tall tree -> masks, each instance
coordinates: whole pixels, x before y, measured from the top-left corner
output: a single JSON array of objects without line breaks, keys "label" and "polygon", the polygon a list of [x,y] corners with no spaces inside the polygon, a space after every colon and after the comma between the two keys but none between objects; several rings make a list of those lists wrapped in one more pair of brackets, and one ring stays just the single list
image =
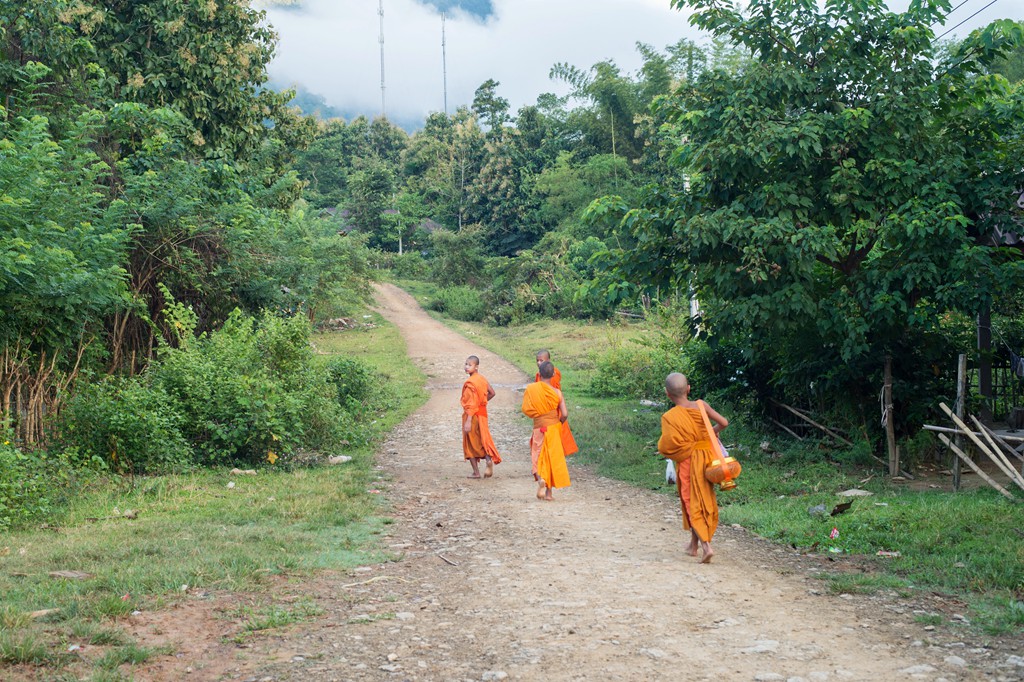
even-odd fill
[{"label": "tall tree", "polygon": [[509,120],[509,101],[497,95],[497,88],[501,84],[493,79],[489,79],[478,87],[475,93],[471,108],[476,115],[480,123],[487,128],[490,134],[499,134],[501,129]]}]

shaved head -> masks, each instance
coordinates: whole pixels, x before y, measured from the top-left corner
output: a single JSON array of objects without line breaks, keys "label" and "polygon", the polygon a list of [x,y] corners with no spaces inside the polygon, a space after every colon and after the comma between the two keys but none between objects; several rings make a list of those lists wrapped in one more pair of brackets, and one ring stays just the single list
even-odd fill
[{"label": "shaved head", "polygon": [[467,363],[470,363],[474,365],[479,366],[480,362],[480,360],[477,356],[473,355],[472,355],[467,358]]},{"label": "shaved head", "polygon": [[673,398],[681,398],[685,397],[688,386],[688,381],[685,375],[678,373],[672,373],[667,376],[665,383],[666,392]]},{"label": "shaved head", "polygon": [[537,352],[536,357],[539,362],[546,361],[550,361],[550,354],[548,350],[542,350]]},{"label": "shaved head", "polygon": [[542,379],[551,379],[554,375],[555,368],[553,364],[549,361],[545,361],[540,364],[538,369],[539,374]]}]

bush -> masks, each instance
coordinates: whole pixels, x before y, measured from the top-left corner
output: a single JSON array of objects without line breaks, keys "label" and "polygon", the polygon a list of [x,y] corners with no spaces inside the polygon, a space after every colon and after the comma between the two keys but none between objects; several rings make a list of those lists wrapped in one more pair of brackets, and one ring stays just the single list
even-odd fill
[{"label": "bush", "polygon": [[403,279],[424,279],[429,275],[430,269],[428,263],[419,252],[412,252],[399,255],[393,255],[390,266],[394,276]]},{"label": "bush", "polygon": [[51,515],[57,506],[64,502],[90,478],[98,460],[84,458],[73,448],[54,457],[43,451],[21,451],[15,445],[11,431],[0,424],[0,532]]},{"label": "bush", "polygon": [[690,373],[690,361],[680,354],[672,354],[658,348],[643,346],[618,346],[599,355],[595,360],[597,372],[592,381],[591,389],[599,396],[660,400],[664,398],[664,382],[667,375],[672,372]]},{"label": "bush", "polygon": [[431,235],[431,276],[434,282],[442,286],[452,286],[478,283],[484,275],[486,262],[483,255],[481,231],[479,226],[468,226],[457,232],[438,230]]},{"label": "bush", "polygon": [[0,429],[0,530],[5,530],[18,523],[26,521],[46,512],[49,506],[48,491],[45,469],[37,459],[29,455],[24,454],[11,443],[12,434],[6,429]]},{"label": "bush", "polygon": [[352,411],[370,399],[374,391],[374,377],[369,367],[363,363],[351,358],[339,357],[333,357],[326,363],[325,370],[328,382],[334,386],[339,405],[344,409]]},{"label": "bush", "polygon": [[190,463],[193,458],[192,449],[181,432],[185,419],[174,400],[159,386],[152,386],[144,378],[111,378],[80,388],[71,400],[63,413],[62,435],[65,441],[81,450],[85,455],[100,457],[113,471],[138,473],[173,469]]},{"label": "bush", "polygon": [[154,384],[164,389],[178,404],[185,418],[183,431],[204,463],[218,464],[241,461],[253,464],[276,458],[299,447],[329,448],[341,440],[346,432],[341,408],[326,373],[317,369],[309,342],[311,330],[308,319],[300,314],[286,319],[265,314],[258,322],[236,310],[222,328],[178,348],[165,350],[153,370]]},{"label": "bush", "polygon": [[430,308],[456,319],[466,321],[481,321],[485,318],[487,309],[484,300],[478,291],[467,286],[451,286],[439,290]]}]

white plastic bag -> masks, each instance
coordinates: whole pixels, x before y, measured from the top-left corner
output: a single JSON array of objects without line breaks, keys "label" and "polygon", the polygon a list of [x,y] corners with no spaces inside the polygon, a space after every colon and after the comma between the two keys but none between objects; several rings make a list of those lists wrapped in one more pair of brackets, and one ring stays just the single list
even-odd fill
[{"label": "white plastic bag", "polygon": [[667,483],[675,484],[677,482],[675,462],[670,459],[666,459],[666,469],[665,478]]}]

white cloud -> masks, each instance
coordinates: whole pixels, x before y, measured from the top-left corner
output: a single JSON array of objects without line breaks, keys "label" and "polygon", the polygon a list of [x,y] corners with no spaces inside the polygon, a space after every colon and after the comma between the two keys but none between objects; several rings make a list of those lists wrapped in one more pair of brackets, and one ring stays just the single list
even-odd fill
[{"label": "white cloud", "polygon": [[[642,63],[634,45],[641,41],[660,49],[685,37],[700,41],[701,35],[687,23],[688,12],[670,9],[668,0],[494,0],[494,14],[485,23],[461,13],[447,17],[448,111],[471,102],[475,89],[489,77],[501,82],[498,93],[509,100],[513,109],[534,102],[541,92],[564,92],[563,86],[548,79],[549,68],[561,61],[585,69],[597,62],[612,59],[625,71],[635,71]],[[269,67],[273,81],[290,85],[300,83],[339,109],[377,115],[381,108],[378,3],[374,0],[303,0],[302,10],[268,9],[269,20],[280,34],[278,55]],[[440,14],[414,0],[385,0],[385,61],[387,113],[396,120],[419,120],[427,113],[443,109],[441,26]],[[1009,13],[1019,16],[1023,0],[1004,0],[966,23],[950,36],[963,36],[972,29]],[[970,3],[950,16],[948,27],[968,17]],[[893,9],[904,9],[908,0],[892,0]],[[1016,4],[1017,12],[1006,9]]]},{"label": "white cloud", "polygon": [[[447,18],[448,111],[470,102],[477,87],[490,77],[500,82],[499,95],[509,99],[513,109],[534,102],[538,94],[562,89],[547,77],[552,65],[564,61],[584,69],[602,60],[613,59],[624,71],[633,71],[642,63],[634,45],[639,41],[661,48],[684,37],[697,38],[697,31],[688,25],[684,13],[669,9],[667,0],[496,0],[494,15],[485,23],[460,13]],[[300,83],[335,107],[377,115],[381,108],[379,18],[374,0],[306,0],[302,11],[271,9],[267,15],[280,36],[278,55],[269,68],[273,81],[289,85]],[[440,14],[412,0],[385,0],[385,67],[388,116],[401,119],[418,118],[443,108],[443,92]]]}]

